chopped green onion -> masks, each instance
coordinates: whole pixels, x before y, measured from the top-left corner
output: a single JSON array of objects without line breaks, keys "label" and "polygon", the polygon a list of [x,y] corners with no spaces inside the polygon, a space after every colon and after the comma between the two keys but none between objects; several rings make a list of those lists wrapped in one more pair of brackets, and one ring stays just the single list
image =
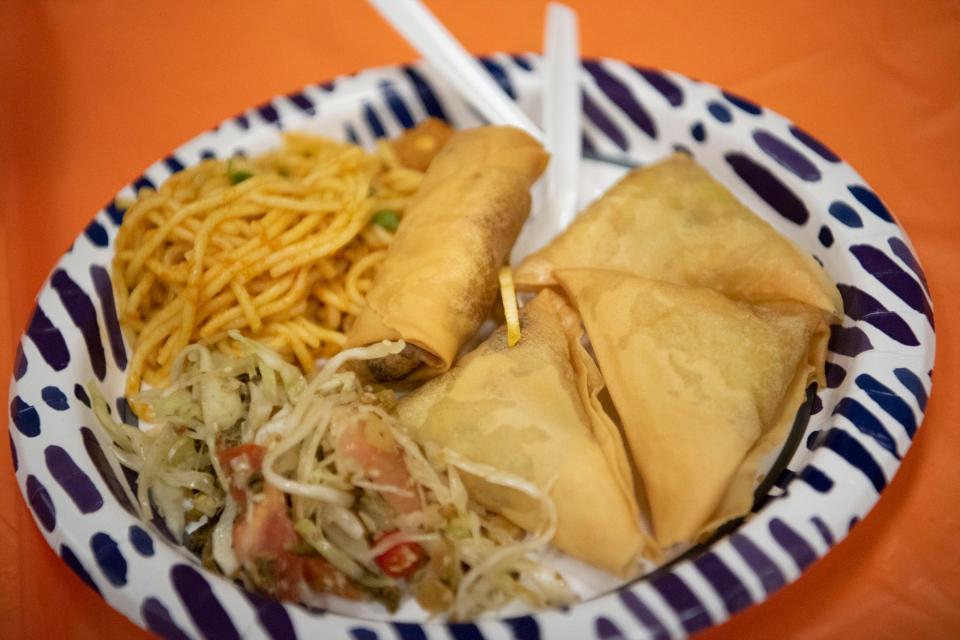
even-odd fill
[{"label": "chopped green onion", "polygon": [[288,549],[290,552],[296,555],[305,556],[318,556],[319,552],[310,544],[301,540]]},{"label": "chopped green onion", "polygon": [[377,212],[373,215],[372,222],[390,231],[396,231],[399,225],[400,221],[398,212],[391,210],[382,210]]},{"label": "chopped green onion", "polygon": [[254,175],[250,170],[235,168],[232,165],[232,160],[228,160],[227,165],[227,172],[228,178],[231,184],[234,185],[238,184],[250,178]]},{"label": "chopped green onion", "polygon": [[230,181],[232,185],[238,184],[248,179],[249,178],[253,177],[253,173],[249,171],[245,170],[237,170],[229,173],[228,176]]}]

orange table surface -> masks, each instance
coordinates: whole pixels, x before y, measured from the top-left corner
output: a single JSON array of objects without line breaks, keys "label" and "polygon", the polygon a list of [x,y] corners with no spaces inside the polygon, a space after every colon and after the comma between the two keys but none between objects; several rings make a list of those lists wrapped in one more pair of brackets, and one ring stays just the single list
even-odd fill
[{"label": "orange table surface", "polygon": [[[782,113],[816,135],[857,169],[888,203],[914,243],[930,282],[939,331],[934,390],[924,423],[899,472],[871,514],[825,558],[767,601],[702,634],[701,638],[960,638],[960,460],[960,393],[960,323],[960,178],[960,2],[792,0],[707,3],[694,0],[652,2],[570,1],[580,14],[583,53],[673,70],[723,86]],[[126,182],[172,148],[220,120],[276,94],[364,67],[412,60],[417,56],[361,1],[306,0],[205,2],[96,0],[0,1],[2,104],[0,122],[0,374],[11,372],[14,347],[31,311],[35,295],[55,262],[99,207]],[[146,636],[75,577],[45,544],[18,492],[7,445],[0,446],[0,638],[133,638]],[[428,3],[471,52],[540,50],[544,2],[522,0],[432,1]]]}]

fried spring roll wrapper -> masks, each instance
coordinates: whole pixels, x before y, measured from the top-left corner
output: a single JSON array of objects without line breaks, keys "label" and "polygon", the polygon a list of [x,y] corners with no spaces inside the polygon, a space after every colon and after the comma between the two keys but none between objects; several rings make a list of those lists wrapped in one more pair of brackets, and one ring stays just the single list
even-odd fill
[{"label": "fried spring roll wrapper", "polygon": [[[595,365],[580,343],[582,332],[577,314],[553,291],[544,291],[521,311],[522,337],[517,345],[507,348],[505,327],[501,327],[479,347],[462,358],[451,371],[431,381],[399,402],[399,418],[419,443],[455,451],[463,457],[521,477],[550,492],[558,512],[558,527],[553,544],[571,555],[614,574],[628,575],[635,570],[637,557],[653,546],[641,527],[628,458],[618,430],[596,399],[604,383]],[[531,532],[544,523],[536,503],[524,494],[464,474],[470,497]]]},{"label": "fried spring roll wrapper", "polygon": [[429,117],[422,121],[414,128],[406,131],[390,143],[394,153],[402,166],[423,172],[427,170],[432,161],[455,132],[444,121],[434,117]]},{"label": "fried spring roll wrapper", "polygon": [[366,306],[347,335],[347,347],[368,345],[385,339],[402,339],[416,348],[386,362],[374,362],[370,371],[380,379],[401,379],[423,362],[429,375],[448,370],[460,348],[482,323],[497,295],[497,271],[506,258],[531,208],[530,189],[545,167],[549,156],[538,142],[515,127],[487,126],[455,133],[431,163],[418,190],[411,201],[373,285],[366,297]]},{"label": "fried spring roll wrapper", "polygon": [[680,153],[656,164],[630,172],[579,215],[565,232],[523,261],[514,274],[517,289],[530,291],[557,284],[552,271],[564,268],[605,268],[626,271],[651,279],[714,289],[735,299],[751,301],[794,300],[821,309],[838,320],[843,316],[841,296],[835,286],[816,262],[749,209],[693,159]]},{"label": "fried spring roll wrapper", "polygon": [[821,378],[829,330],[823,311],[797,302],[745,303],[707,289],[674,285],[609,270],[577,269],[553,272],[580,311],[606,383],[620,418],[650,506],[653,535],[663,550],[681,542],[693,542],[730,519],[746,514],[751,508],[760,460],[786,438],[810,381]]}]

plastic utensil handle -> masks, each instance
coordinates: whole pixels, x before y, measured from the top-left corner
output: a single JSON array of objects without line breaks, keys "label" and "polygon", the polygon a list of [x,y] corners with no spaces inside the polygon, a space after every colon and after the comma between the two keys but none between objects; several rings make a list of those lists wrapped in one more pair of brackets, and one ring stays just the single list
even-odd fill
[{"label": "plastic utensil handle", "polygon": [[551,154],[551,160],[546,172],[546,217],[548,217],[551,236],[565,228],[575,215],[581,150],[581,94],[579,82],[580,69],[577,14],[571,9],[559,3],[551,3],[548,7],[545,31],[542,115],[545,143]]},{"label": "plastic utensil handle", "polygon": [[504,92],[479,64],[419,0],[368,0],[379,12],[425,59],[435,71],[439,74],[491,123],[510,125],[520,128],[539,140],[543,140],[543,134],[533,122]]}]

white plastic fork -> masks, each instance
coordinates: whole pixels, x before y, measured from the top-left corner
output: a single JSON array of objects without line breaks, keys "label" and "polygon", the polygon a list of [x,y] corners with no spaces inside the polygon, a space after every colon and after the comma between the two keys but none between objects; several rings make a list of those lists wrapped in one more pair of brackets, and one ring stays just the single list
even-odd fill
[{"label": "white plastic fork", "polygon": [[582,101],[579,80],[580,65],[577,14],[564,4],[553,2],[548,5],[544,39],[544,49],[542,111],[545,144],[552,157],[546,171],[546,202],[539,220],[534,221],[537,226],[535,237],[546,241],[567,227],[576,213],[577,193],[582,146],[581,129],[581,111]]},{"label": "white plastic fork", "polygon": [[544,35],[544,57],[541,65],[542,89],[542,119],[544,130],[543,142],[551,154],[542,189],[534,188],[534,208],[511,253],[512,262],[516,263],[543,246],[567,227],[576,213],[582,147],[581,126],[581,109],[582,101],[579,79],[580,66],[577,17],[575,11],[555,1],[548,6]]},{"label": "white plastic fork", "polygon": [[516,262],[543,245],[566,227],[575,215],[581,155],[581,105],[579,47],[577,16],[573,10],[555,1],[548,6],[544,38],[542,107],[543,131],[506,94],[454,37],[419,0],[367,0],[424,58],[426,62],[490,123],[517,126],[545,144],[551,156],[542,187],[534,189],[534,208],[512,251],[512,261]]},{"label": "white plastic fork", "polygon": [[368,0],[384,18],[422,55],[429,65],[485,118],[491,123],[515,126],[525,131],[538,140],[543,141],[543,133],[536,125],[504,92],[481,66],[419,0]]}]

